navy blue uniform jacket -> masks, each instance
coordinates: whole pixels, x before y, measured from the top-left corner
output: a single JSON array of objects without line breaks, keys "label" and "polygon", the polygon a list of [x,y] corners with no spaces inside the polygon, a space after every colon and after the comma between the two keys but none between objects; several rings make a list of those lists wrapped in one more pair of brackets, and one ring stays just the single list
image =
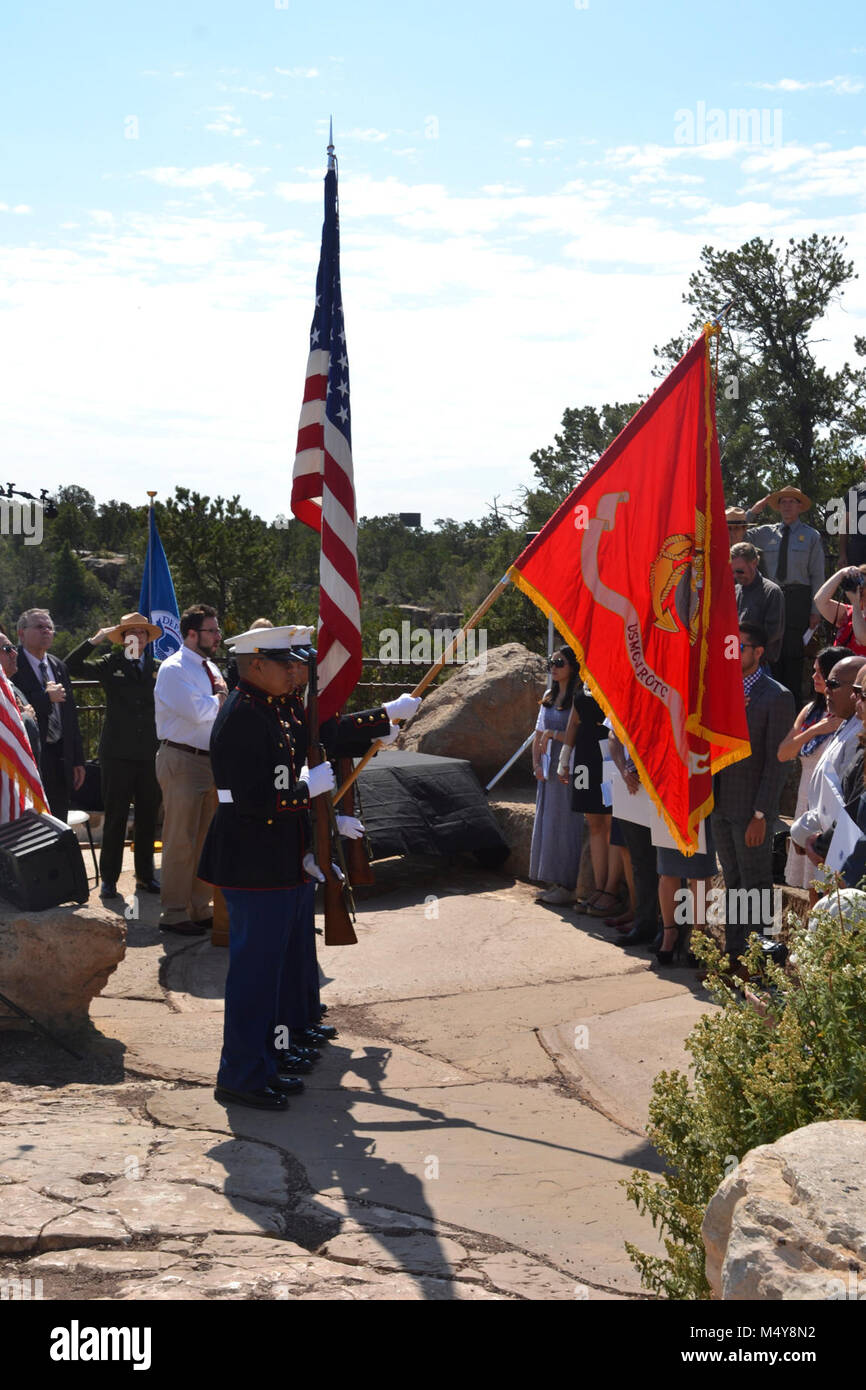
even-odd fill
[{"label": "navy blue uniform jacket", "polygon": [[[307,755],[307,732],[302,703],[296,696],[269,696],[243,679],[225,701],[214,723],[209,747],[216,789],[231,791],[232,802],[220,802],[208,831],[198,872],[204,881],[226,889],[265,890],[295,887],[308,880],[301,864],[310,847],[310,801],[306,783],[297,779]],[[365,750],[373,740],[388,732],[389,722],[384,709],[343,716],[333,737],[324,738],[330,757],[351,756]]]}]

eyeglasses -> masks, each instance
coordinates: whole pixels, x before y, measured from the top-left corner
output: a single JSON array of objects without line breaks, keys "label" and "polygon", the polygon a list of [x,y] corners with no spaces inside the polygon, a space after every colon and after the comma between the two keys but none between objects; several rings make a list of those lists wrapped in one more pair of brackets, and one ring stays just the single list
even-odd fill
[{"label": "eyeglasses", "polygon": [[8,644],[0,646],[0,653],[7,654],[11,654],[17,650],[14,646]]},{"label": "eyeglasses", "polygon": [[[852,687],[852,692],[856,701],[866,698],[866,689],[855,684]],[[9,650],[4,648],[0,648],[0,650]]]},{"label": "eyeglasses", "polygon": [[28,626],[33,629],[51,632],[55,631],[53,624],[39,623],[32,623]]},{"label": "eyeglasses", "polygon": [[745,569],[731,569],[734,576],[738,578],[747,576],[749,572]]},{"label": "eyeglasses", "polygon": [[831,678],[826,678],[825,683],[828,689],[835,690],[845,686],[854,686],[853,680],[841,681]]},{"label": "eyeglasses", "polygon": [[748,648],[752,648],[753,649],[761,644],[755,644],[741,641],[739,645],[741,651]]}]

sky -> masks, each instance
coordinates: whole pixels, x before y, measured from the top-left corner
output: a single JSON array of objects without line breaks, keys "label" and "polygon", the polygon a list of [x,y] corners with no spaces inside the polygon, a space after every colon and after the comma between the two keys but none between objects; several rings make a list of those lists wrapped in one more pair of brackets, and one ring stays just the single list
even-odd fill
[{"label": "sky", "polygon": [[[335,0],[327,5],[306,0],[77,0],[77,4],[5,0],[0,27],[0,409],[1,480],[29,490],[77,482],[97,497],[145,504],[147,488],[164,498],[179,484],[210,495],[235,496],[268,521],[287,511],[320,244],[328,121],[332,115],[339,166],[343,300],[351,374],[353,446],[358,514],[419,511],[427,528],[438,518],[475,519],[532,483],[531,451],[552,441],[566,407],[636,399],[654,389],[652,348],[684,330],[692,314],[681,300],[704,245],[734,249],[755,235],[782,241],[817,233],[845,236],[849,255],[866,278],[866,25],[852,0],[730,0],[723,6],[647,0],[438,0]],[[866,283],[858,280],[822,326],[819,360],[832,368],[853,357],[854,335],[866,333]]]}]

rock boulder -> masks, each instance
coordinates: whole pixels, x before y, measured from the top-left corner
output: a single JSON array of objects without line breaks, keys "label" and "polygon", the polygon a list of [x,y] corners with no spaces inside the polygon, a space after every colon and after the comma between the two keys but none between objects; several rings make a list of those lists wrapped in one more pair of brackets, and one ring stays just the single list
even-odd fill
[{"label": "rock boulder", "polygon": [[706,1257],[706,1272],[715,1298],[734,1301],[767,1300],[863,1299],[866,1295],[866,1123],[859,1120],[818,1122],[787,1134],[774,1144],[761,1146],[747,1153],[735,1171],[723,1181],[708,1206],[702,1228]]},{"label": "rock boulder", "polygon": [[[0,977],[2,992],[40,1022],[74,1032],[87,1024],[90,1001],[99,994],[125,953],[126,933],[125,921],[93,902],[78,906],[61,906],[39,912],[26,912],[0,899]],[[18,1019],[0,1004],[0,1028]]]},{"label": "rock boulder", "polygon": [[[518,643],[509,643],[480,654],[475,661],[456,668],[446,682],[425,697],[421,709],[397,743],[399,747],[428,754],[467,759],[482,782],[490,779],[518,749],[529,733],[534,729],[546,678],[546,659]],[[531,774],[531,756],[527,749],[519,765]]]}]

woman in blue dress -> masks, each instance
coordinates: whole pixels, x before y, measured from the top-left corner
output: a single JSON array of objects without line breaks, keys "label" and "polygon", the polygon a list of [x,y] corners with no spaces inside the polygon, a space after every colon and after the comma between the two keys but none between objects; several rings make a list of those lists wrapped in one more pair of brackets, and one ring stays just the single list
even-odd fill
[{"label": "woman in blue dress", "polygon": [[531,845],[529,879],[552,885],[537,900],[550,904],[573,903],[581,850],[581,815],[572,810],[570,789],[557,779],[557,766],[564,733],[568,723],[578,671],[575,655],[570,647],[564,645],[553,653],[548,663],[552,684],[542,699],[532,750],[533,769],[537,784],[536,811]]}]

